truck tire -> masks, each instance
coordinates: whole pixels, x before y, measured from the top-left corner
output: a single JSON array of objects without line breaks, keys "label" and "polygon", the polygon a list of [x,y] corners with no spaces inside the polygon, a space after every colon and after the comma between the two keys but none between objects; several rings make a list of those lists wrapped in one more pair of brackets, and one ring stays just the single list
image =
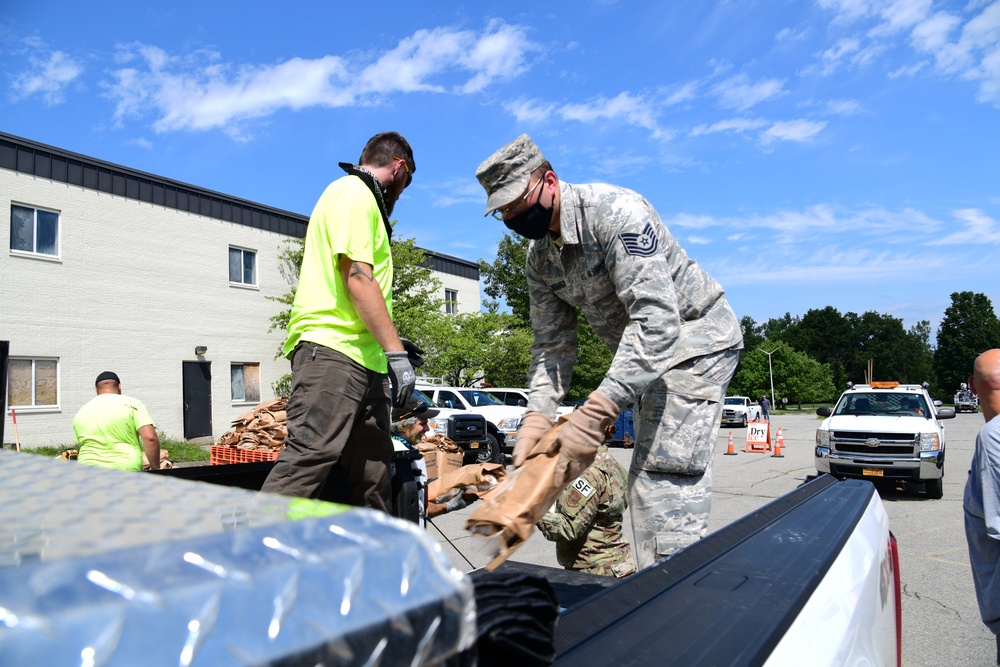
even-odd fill
[{"label": "truck tire", "polygon": [[484,442],[480,444],[480,447],[477,452],[477,463],[503,463],[503,453],[496,437],[489,433],[486,433]]},{"label": "truck tire", "polygon": [[743,417],[742,424],[742,428],[744,428],[744,429],[748,427],[748,418],[747,414],[744,414]]},{"label": "truck tire", "polygon": [[929,499],[941,499],[943,496],[943,478],[938,478],[925,481],[925,490],[926,494]]}]

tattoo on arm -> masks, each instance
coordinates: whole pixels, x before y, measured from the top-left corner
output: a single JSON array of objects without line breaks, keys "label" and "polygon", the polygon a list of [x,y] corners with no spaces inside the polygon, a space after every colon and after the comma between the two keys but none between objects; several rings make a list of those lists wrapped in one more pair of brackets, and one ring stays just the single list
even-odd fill
[{"label": "tattoo on arm", "polygon": [[358,262],[353,262],[351,265],[351,269],[349,275],[351,277],[358,275],[365,278],[370,282],[374,282],[373,274],[369,266],[366,264]]}]

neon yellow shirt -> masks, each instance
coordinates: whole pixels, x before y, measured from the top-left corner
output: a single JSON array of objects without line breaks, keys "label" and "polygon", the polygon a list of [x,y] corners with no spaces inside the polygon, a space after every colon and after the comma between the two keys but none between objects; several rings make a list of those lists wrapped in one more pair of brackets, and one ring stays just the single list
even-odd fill
[{"label": "neon yellow shirt", "polygon": [[78,450],[78,461],[84,464],[123,470],[141,470],[143,446],[137,432],[141,427],[154,424],[145,406],[141,401],[125,395],[107,393],[97,395],[79,410],[73,421]]},{"label": "neon yellow shirt", "polygon": [[307,230],[303,260],[284,347],[284,354],[289,357],[299,341],[310,341],[338,351],[370,370],[382,373],[388,371],[384,352],[353,306],[338,265],[340,255],[372,265],[375,279],[381,290],[391,316],[393,266],[389,241],[375,197],[361,179],[348,174],[327,186],[313,210]]}]

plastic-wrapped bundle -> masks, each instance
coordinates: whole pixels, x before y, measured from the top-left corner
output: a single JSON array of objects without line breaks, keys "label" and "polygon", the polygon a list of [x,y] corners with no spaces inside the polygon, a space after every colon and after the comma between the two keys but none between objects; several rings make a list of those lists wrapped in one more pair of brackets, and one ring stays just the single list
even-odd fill
[{"label": "plastic-wrapped bundle", "polygon": [[475,608],[471,583],[418,527],[377,512],[142,474],[99,469],[30,455],[0,452],[0,493],[4,515],[0,525],[0,664],[197,665],[436,664],[470,646],[475,640]]}]

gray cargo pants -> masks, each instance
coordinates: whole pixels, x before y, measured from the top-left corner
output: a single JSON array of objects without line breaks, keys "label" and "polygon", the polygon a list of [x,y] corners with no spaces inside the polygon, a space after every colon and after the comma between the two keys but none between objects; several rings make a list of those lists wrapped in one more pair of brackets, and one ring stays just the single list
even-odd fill
[{"label": "gray cargo pants", "polygon": [[629,473],[630,510],[634,536],[634,551],[639,569],[645,568],[700,539],[706,534],[711,506],[712,464],[724,396],[739,359],[740,349],[731,349],[689,360],[670,370],[648,388],[637,403],[635,416],[636,442]]}]

